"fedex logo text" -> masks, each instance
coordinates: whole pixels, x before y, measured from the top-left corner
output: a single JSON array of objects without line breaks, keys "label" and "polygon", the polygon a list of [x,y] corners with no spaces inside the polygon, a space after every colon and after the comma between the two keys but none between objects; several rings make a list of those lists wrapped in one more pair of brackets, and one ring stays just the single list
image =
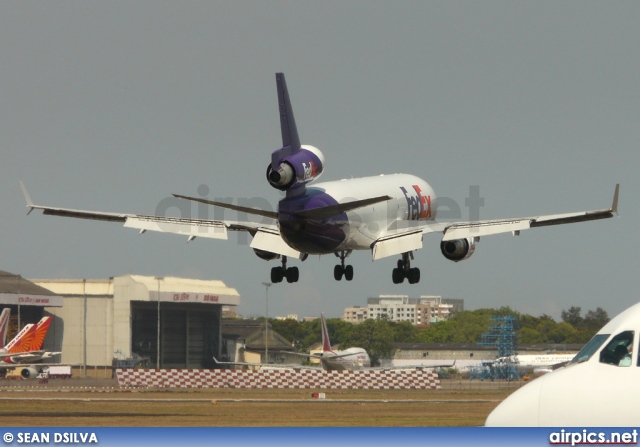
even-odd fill
[{"label": "fedex logo text", "polygon": [[404,187],[400,187],[400,188],[404,195],[407,202],[408,212],[408,220],[414,220],[427,219],[432,217],[431,204],[431,196],[423,196],[421,190],[418,185],[413,185],[412,187],[415,192],[415,195],[410,195]]}]

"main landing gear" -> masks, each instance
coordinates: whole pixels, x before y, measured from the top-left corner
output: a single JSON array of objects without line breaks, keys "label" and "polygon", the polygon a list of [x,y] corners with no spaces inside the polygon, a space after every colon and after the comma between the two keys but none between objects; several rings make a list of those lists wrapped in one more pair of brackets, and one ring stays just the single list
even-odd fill
[{"label": "main landing gear", "polygon": [[352,250],[345,250],[347,251],[336,252],[335,255],[340,258],[342,264],[334,266],[334,277],[336,281],[340,281],[344,275],[345,280],[350,281],[353,279],[353,275],[354,271],[352,265],[345,265],[345,259],[351,254]]},{"label": "main landing gear", "polygon": [[282,282],[285,277],[288,283],[294,283],[298,281],[299,277],[299,268],[295,267],[286,268],[287,257],[283,255],[282,260],[282,266],[278,267],[273,267],[271,270],[271,283],[278,283]]},{"label": "main landing gear", "polygon": [[408,279],[409,284],[417,284],[420,280],[420,270],[417,268],[410,268],[410,262],[413,258],[413,252],[407,252],[402,254],[402,259],[398,260],[397,267],[393,269],[392,274],[392,279],[394,284],[399,284],[403,282],[405,278]]}]

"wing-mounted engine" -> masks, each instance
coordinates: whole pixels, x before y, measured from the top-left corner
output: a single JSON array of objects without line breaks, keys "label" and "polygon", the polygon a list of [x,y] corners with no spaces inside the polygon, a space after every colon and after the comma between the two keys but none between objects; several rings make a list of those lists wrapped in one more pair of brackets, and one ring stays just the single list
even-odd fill
[{"label": "wing-mounted engine", "polygon": [[280,259],[281,255],[271,252],[254,248],[254,253],[260,258],[264,260],[269,261],[277,259]]},{"label": "wing-mounted engine", "polygon": [[474,238],[466,238],[462,239],[458,239],[445,241],[442,241],[440,245],[442,254],[449,260],[457,262],[468,259],[475,251],[475,242]]},{"label": "wing-mounted engine", "polygon": [[312,146],[302,145],[300,150],[281,159],[274,170],[271,163],[267,169],[267,178],[271,186],[277,189],[285,191],[294,187],[308,183],[318,178],[323,171],[324,165],[324,157],[320,150]]},{"label": "wing-mounted engine", "polygon": [[21,371],[21,377],[25,379],[36,378],[37,374],[39,373],[37,369],[32,367],[26,367],[28,368],[23,368]]}]

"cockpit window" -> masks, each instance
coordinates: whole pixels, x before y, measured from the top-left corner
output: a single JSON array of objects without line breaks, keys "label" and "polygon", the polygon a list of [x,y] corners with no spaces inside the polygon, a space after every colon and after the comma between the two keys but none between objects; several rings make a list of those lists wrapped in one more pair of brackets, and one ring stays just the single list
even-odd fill
[{"label": "cockpit window", "polygon": [[625,331],[615,336],[600,353],[600,362],[617,366],[631,366],[631,356],[630,349],[633,343],[634,333],[633,331]]},{"label": "cockpit window", "polygon": [[569,363],[570,364],[575,364],[584,362],[590,359],[593,355],[602,345],[605,341],[609,338],[610,334],[597,334],[589,341]]}]

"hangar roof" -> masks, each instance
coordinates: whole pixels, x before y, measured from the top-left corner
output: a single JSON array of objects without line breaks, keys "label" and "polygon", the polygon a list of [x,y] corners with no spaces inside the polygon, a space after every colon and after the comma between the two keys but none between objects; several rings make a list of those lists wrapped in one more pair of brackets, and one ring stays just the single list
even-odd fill
[{"label": "hangar roof", "polygon": [[62,306],[62,298],[52,291],[23,278],[19,275],[4,271],[0,271],[0,304],[7,305],[21,305],[47,307],[57,307]]},{"label": "hangar roof", "polygon": [[52,296],[57,294],[28,280],[19,275],[4,271],[0,271],[0,293],[30,294],[33,295],[41,295]]},{"label": "hangar roof", "polygon": [[134,287],[136,291],[127,293],[126,299],[173,302],[201,302],[213,304],[239,305],[240,296],[236,289],[226,286],[224,282],[219,280],[205,280],[174,277],[163,277],[132,275],[124,275],[113,278],[105,279],[44,279],[32,280],[39,285],[47,288],[60,295],[69,297],[76,296],[113,297],[116,289],[120,286]]}]

